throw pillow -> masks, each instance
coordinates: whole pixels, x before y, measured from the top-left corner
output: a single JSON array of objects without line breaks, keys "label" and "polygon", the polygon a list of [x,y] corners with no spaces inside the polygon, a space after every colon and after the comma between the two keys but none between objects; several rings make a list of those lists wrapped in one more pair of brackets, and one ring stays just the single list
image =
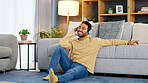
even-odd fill
[{"label": "throw pillow", "polygon": [[70,21],[69,24],[68,29],[68,33],[67,34],[71,31],[73,31],[71,30],[77,27],[80,27],[78,26],[82,23],[80,22],[76,22]]},{"label": "throw pillow", "polygon": [[117,21],[111,22],[101,22],[100,25],[99,33],[99,37],[103,39],[121,39],[123,31],[124,24],[125,20],[121,21]]},{"label": "throw pillow", "polygon": [[[76,22],[70,21],[69,23],[67,35],[70,31],[73,31],[71,30],[77,27],[82,23],[80,22]],[[71,40],[77,39],[79,37],[77,36],[73,37],[72,36]]]},{"label": "throw pillow", "polygon": [[99,31],[100,23],[95,23],[93,26],[92,35],[91,33],[92,37],[98,37],[99,35]]},{"label": "throw pillow", "polygon": [[124,23],[123,33],[121,39],[122,40],[131,41],[132,36],[132,32],[134,24],[133,22],[128,22]]},{"label": "throw pillow", "polygon": [[133,37],[132,35],[132,40],[139,40],[139,43],[142,44],[148,44],[148,24],[136,23],[135,25],[134,23],[133,30],[133,35],[132,33]]}]

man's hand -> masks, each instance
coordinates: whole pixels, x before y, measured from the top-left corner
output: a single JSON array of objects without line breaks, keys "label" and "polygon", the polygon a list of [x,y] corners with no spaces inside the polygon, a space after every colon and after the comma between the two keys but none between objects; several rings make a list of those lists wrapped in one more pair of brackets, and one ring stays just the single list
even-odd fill
[{"label": "man's hand", "polygon": [[134,45],[136,44],[134,43],[139,44],[139,40],[132,40],[134,41],[130,41],[129,40],[128,45]]},{"label": "man's hand", "polygon": [[75,32],[77,31],[78,27],[74,28],[73,30],[75,34],[76,36],[77,34]]},{"label": "man's hand", "polygon": [[78,28],[79,27],[77,27],[72,30],[75,32],[76,32]]}]

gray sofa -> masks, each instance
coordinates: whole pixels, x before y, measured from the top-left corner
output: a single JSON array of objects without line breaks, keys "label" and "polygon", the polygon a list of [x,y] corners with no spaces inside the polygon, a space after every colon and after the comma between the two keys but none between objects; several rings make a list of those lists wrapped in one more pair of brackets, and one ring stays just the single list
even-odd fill
[{"label": "gray sofa", "polygon": [[[97,73],[103,73],[124,74],[141,75],[148,75],[148,45],[120,45],[118,46],[112,46],[102,47],[99,51],[96,60],[95,68],[94,72]],[[61,38],[51,38],[47,39],[43,39],[39,41],[38,46],[38,66],[40,70],[46,70],[48,67],[52,52],[55,47],[58,46],[58,42],[59,42]],[[126,22],[124,25],[124,29],[123,31],[122,38],[120,39],[130,41],[132,37],[132,29],[134,25],[134,23],[130,22]],[[99,24],[95,24],[94,27],[92,35],[93,37],[97,37],[98,35],[98,30]]]},{"label": "gray sofa", "polygon": [[18,43],[17,39],[14,35],[6,34],[0,34],[0,71],[3,71],[5,73],[6,70],[9,70],[15,68],[17,60],[18,52]]}]

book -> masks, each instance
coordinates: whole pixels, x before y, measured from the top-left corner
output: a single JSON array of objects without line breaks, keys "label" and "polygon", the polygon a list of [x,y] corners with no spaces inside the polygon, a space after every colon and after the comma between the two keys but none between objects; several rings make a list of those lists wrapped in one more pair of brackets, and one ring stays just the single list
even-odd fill
[{"label": "book", "polygon": [[144,8],[148,8],[148,7],[141,7]]},{"label": "book", "polygon": [[148,13],[148,11],[138,11],[138,13]]},{"label": "book", "polygon": [[141,9],[141,11],[148,11],[148,7],[147,9],[145,8],[146,9]]},{"label": "book", "polygon": [[138,12],[141,12],[143,11],[146,12],[148,11],[148,7],[143,7],[142,6],[141,11]]}]

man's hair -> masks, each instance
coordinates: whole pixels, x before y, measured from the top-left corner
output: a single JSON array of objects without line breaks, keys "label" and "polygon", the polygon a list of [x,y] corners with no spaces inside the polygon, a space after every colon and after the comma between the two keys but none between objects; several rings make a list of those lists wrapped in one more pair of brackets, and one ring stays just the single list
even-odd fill
[{"label": "man's hair", "polygon": [[91,29],[92,25],[87,21],[86,21],[81,22],[85,24],[88,26],[88,34]]}]

